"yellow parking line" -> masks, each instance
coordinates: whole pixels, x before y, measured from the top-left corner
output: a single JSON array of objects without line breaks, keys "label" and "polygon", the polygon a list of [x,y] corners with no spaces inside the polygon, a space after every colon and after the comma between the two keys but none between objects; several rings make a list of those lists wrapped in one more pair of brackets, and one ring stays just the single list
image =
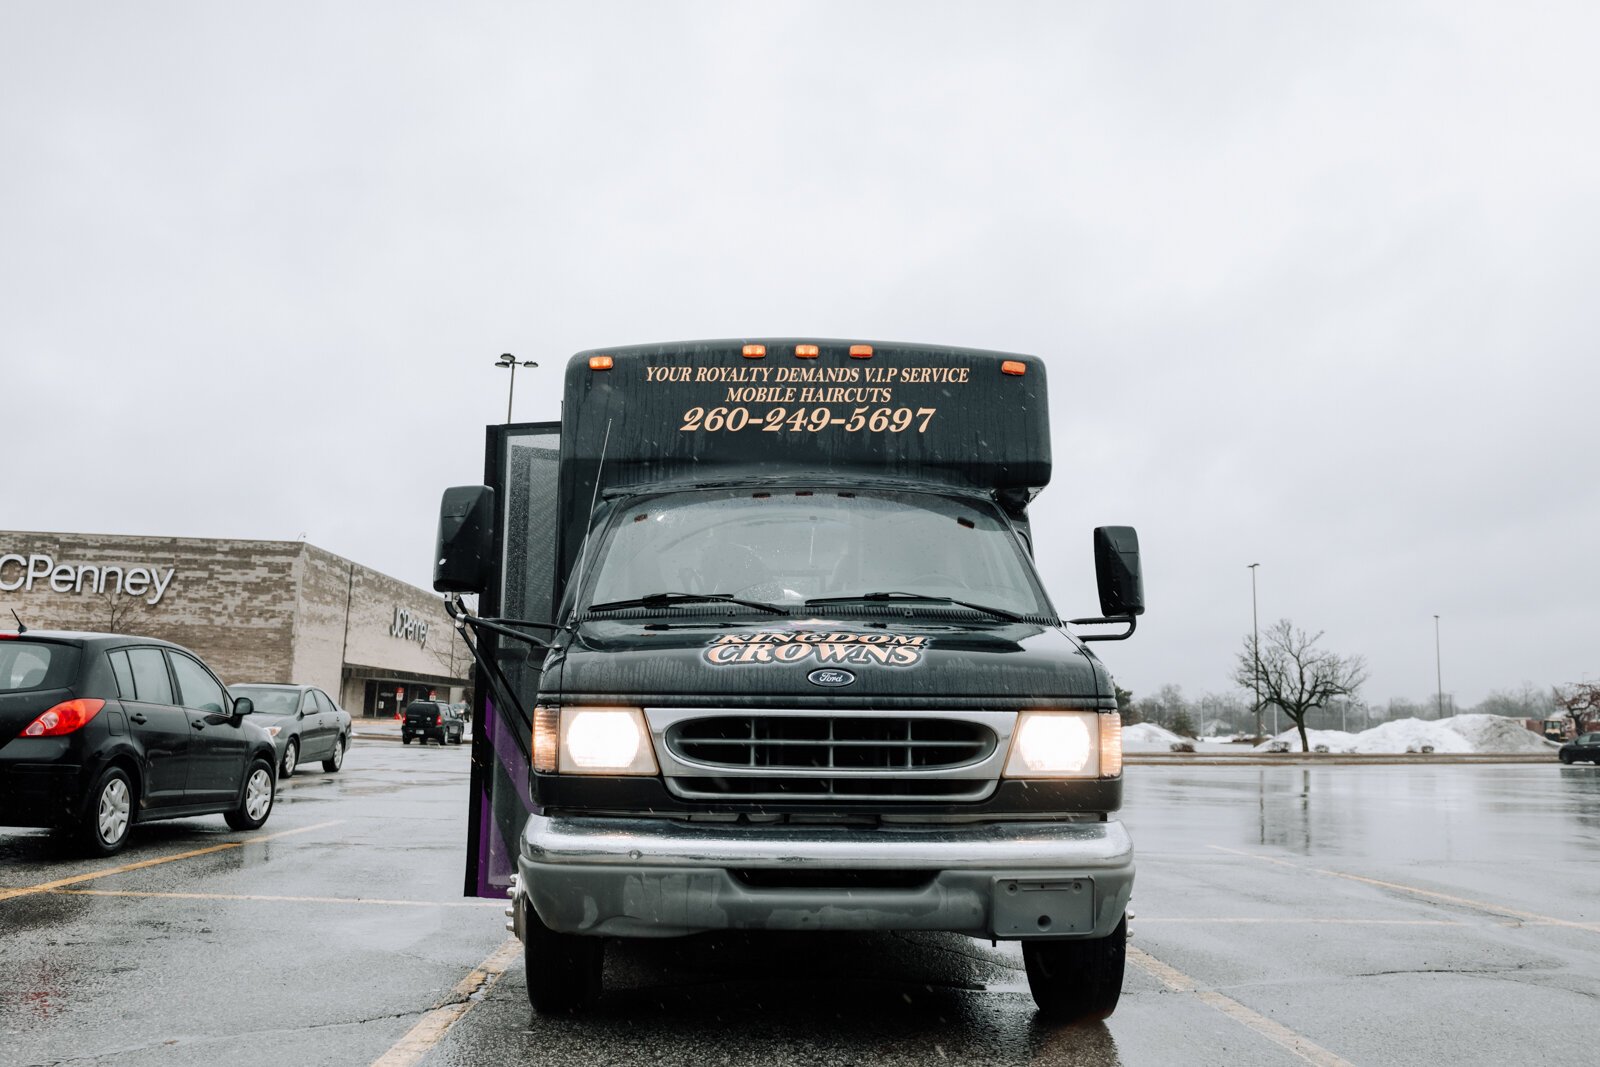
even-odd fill
[{"label": "yellow parking line", "polygon": [[1308,867],[1271,857],[1211,844],[1212,849],[1291,868],[1343,879],[1376,887],[1395,890],[1437,902],[1470,908],[1542,925],[1550,925],[1583,930],[1590,932],[1600,932],[1600,923],[1572,921],[1404,884],[1381,880],[1329,869]]},{"label": "yellow parking line", "polygon": [[250,838],[242,841],[230,842],[82,874],[25,887],[0,889],[0,901],[51,891],[84,882],[182,860],[225,851],[336,825],[344,820],[333,820],[313,825]]},{"label": "yellow parking line", "polygon": [[504,901],[484,900],[436,901],[399,899],[216,893],[78,889],[57,889],[46,891],[54,895],[73,895],[110,897],[165,898],[203,900],[282,902],[428,907],[504,907]]},{"label": "yellow parking line", "polygon": [[472,996],[493,984],[513,962],[522,949],[516,938],[509,938],[455,987],[447,1001],[429,1011],[393,1046],[373,1063],[370,1067],[410,1067],[420,1061],[476,1003]]},{"label": "yellow parking line", "polygon": [[1194,979],[1131,945],[1127,947],[1128,958],[1175,992],[1193,994],[1201,1001],[1306,1061],[1319,1067],[1353,1067],[1349,1062],[1312,1042],[1307,1038],[1214,990],[1203,987]]}]

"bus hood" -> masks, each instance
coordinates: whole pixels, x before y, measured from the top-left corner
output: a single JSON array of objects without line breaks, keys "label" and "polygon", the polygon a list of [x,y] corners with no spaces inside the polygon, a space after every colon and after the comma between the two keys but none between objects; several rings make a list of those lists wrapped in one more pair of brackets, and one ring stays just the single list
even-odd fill
[{"label": "bus hood", "polygon": [[1028,623],[900,618],[892,622],[862,619],[755,619],[747,622],[666,620],[657,616],[648,622],[630,619],[584,622],[570,643],[554,652],[547,664],[543,700],[606,701],[684,706],[711,701],[721,704],[832,704],[844,707],[863,700],[915,705],[977,699],[1027,706],[1064,698],[1098,699],[1113,707],[1111,679],[1098,659],[1059,629]]}]

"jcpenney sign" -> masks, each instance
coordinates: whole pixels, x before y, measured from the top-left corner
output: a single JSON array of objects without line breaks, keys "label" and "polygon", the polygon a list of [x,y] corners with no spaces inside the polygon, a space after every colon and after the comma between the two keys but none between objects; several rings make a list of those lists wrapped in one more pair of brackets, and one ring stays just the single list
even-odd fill
[{"label": "jcpenney sign", "polygon": [[421,647],[426,647],[429,626],[426,621],[397,606],[390,631],[391,636],[417,641]]},{"label": "jcpenney sign", "polygon": [[151,607],[159,603],[175,577],[175,568],[168,568],[163,575],[159,568],[146,566],[129,567],[102,565],[59,564],[48,554],[14,554],[0,554],[0,592],[33,591],[37,584],[58,593],[107,593],[143,597]]}]

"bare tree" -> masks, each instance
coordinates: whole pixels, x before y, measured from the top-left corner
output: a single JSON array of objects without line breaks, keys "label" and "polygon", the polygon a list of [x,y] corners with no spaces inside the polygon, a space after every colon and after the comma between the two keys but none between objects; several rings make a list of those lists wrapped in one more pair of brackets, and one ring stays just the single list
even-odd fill
[{"label": "bare tree", "polygon": [[1192,723],[1192,719],[1188,716],[1188,705],[1179,685],[1169,684],[1162,685],[1155,695],[1145,697],[1138,702],[1138,709],[1143,721],[1157,724],[1166,729],[1179,732],[1174,724],[1178,716],[1182,715]]},{"label": "bare tree", "polygon": [[472,686],[471,679],[473,675],[471,654],[454,628],[450,627],[447,632],[445,641],[434,642],[433,629],[429,633],[429,644],[427,648],[445,676],[454,679],[464,675],[469,679],[465,688],[466,701],[470,706]]},{"label": "bare tree", "polygon": [[147,612],[143,598],[118,595],[109,589],[93,596],[91,603],[91,628],[110,634],[136,633],[149,635],[149,627],[142,624]]},{"label": "bare tree", "polygon": [[1584,722],[1592,716],[1600,714],[1600,682],[1578,682],[1554,688],[1555,705],[1571,720],[1572,735],[1576,737],[1584,732]]},{"label": "bare tree", "polygon": [[1248,702],[1231,693],[1206,693],[1191,705],[1198,720],[1197,726],[1203,732],[1209,729],[1214,733],[1247,732],[1253,730],[1253,711]]},{"label": "bare tree", "polygon": [[1342,657],[1316,647],[1323,633],[1309,635],[1285,618],[1264,630],[1258,658],[1254,635],[1246,635],[1232,680],[1242,688],[1253,689],[1257,682],[1257,664],[1262,707],[1278,707],[1297,727],[1304,751],[1310,751],[1305,722],[1308,713],[1335,698],[1355,696],[1366,677],[1365,663],[1360,656]]}]

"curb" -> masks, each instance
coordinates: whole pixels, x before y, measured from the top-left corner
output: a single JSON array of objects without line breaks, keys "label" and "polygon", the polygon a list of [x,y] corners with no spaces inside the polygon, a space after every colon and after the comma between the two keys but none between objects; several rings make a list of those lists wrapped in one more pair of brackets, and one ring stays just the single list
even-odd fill
[{"label": "curb", "polygon": [[1222,766],[1235,765],[1258,765],[1262,766],[1331,764],[1346,765],[1425,764],[1542,764],[1559,762],[1555,753],[1392,753],[1370,754],[1334,753],[1268,753],[1251,752],[1238,754],[1218,753],[1124,753],[1124,765],[1168,765],[1172,764]]}]

